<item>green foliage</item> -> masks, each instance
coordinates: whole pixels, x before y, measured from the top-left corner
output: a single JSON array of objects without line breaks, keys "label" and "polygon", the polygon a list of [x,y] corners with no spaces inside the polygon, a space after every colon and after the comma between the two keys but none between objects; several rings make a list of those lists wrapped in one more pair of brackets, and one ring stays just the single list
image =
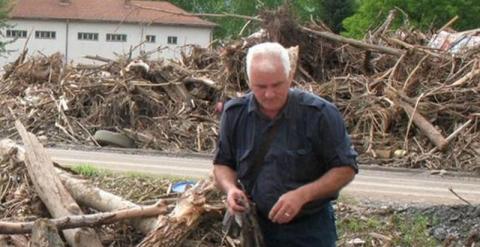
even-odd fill
[{"label": "green foliage", "polygon": [[354,0],[323,0],[323,11],[322,18],[328,26],[330,26],[333,31],[337,33],[344,30],[342,22],[345,18],[351,16],[354,12]]},{"label": "green foliage", "polygon": [[437,246],[437,243],[432,238],[428,236],[428,227],[430,224],[431,220],[425,216],[419,215],[415,215],[413,218],[407,219],[400,217],[396,217],[395,224],[398,225],[401,235],[399,239],[395,241],[395,245],[402,246]]},{"label": "green foliage", "polygon": [[[307,22],[313,19],[318,19],[325,20],[326,23],[331,26],[334,31],[338,31],[342,30],[342,26],[341,21],[346,17],[352,14],[354,0],[290,0],[289,3],[293,10],[296,14],[300,22]],[[261,10],[268,9],[274,9],[283,4],[287,0],[261,0],[263,1],[253,0],[238,1],[230,0],[211,0],[207,1],[193,0],[171,0],[169,1],[192,13],[215,13],[220,14],[224,13],[248,16],[257,16]],[[234,17],[207,17],[207,19],[218,24],[218,26],[215,30],[214,34],[214,38],[229,39],[234,39],[258,30],[258,23],[252,22],[248,20]],[[240,35],[243,28],[244,30]]]},{"label": "green foliage", "polygon": [[71,169],[79,174],[84,175],[82,176],[90,177],[99,176],[102,172],[101,170],[97,168],[92,165],[88,164],[80,164],[72,167]]},{"label": "green foliage", "polygon": [[368,234],[373,232],[388,236],[392,238],[392,246],[438,246],[438,242],[428,235],[428,226],[432,223],[432,219],[421,215],[413,215],[409,216],[394,214],[390,216],[384,217],[377,215],[362,216],[350,215],[337,221],[337,227],[340,238],[343,241],[347,241],[351,239],[359,238],[367,242],[366,246],[371,246],[370,244],[373,239],[374,238]]},{"label": "green foliage", "polygon": [[12,1],[6,0],[0,0],[0,37],[1,35],[0,44],[0,53],[4,53],[5,51],[5,45],[10,42],[7,40],[5,40],[5,33],[6,29],[8,26],[6,23],[10,9],[10,2]]},{"label": "green foliage", "polygon": [[[381,1],[375,0],[360,0],[360,6],[354,15],[344,20],[343,25],[346,30],[345,35],[360,38],[370,29],[377,26],[383,22],[391,9],[398,8],[405,12],[408,17],[408,21],[414,26],[424,30],[431,28],[438,28],[442,26],[452,18],[457,15],[461,18],[452,26],[460,30],[470,29],[478,27],[480,20],[478,0],[385,0]],[[397,19],[396,26],[405,21],[407,17],[400,13]]]}]

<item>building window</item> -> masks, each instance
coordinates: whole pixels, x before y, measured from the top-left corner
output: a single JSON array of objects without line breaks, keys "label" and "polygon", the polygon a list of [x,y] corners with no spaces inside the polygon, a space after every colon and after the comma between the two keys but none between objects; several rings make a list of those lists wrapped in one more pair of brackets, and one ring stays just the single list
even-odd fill
[{"label": "building window", "polygon": [[177,37],[175,36],[168,36],[167,40],[167,44],[177,44]]},{"label": "building window", "polygon": [[156,41],[156,36],[154,35],[146,35],[146,42],[149,43],[155,43]]},{"label": "building window", "polygon": [[27,31],[23,30],[6,30],[6,37],[11,38],[26,38],[27,36]]},{"label": "building window", "polygon": [[56,37],[56,32],[54,31],[36,31],[35,34],[35,38],[40,39],[55,39]]},{"label": "building window", "polygon": [[98,41],[98,33],[89,33],[79,32],[78,35],[78,40],[87,40]]},{"label": "building window", "polygon": [[125,34],[112,34],[108,33],[110,34],[106,34],[106,39],[107,41],[118,42],[126,42],[127,40],[127,35]]}]

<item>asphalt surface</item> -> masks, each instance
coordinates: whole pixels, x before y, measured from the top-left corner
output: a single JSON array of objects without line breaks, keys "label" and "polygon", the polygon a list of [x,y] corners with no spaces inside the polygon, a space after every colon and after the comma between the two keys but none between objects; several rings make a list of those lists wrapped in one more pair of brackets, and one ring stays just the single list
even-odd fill
[{"label": "asphalt surface", "polygon": [[[474,177],[463,174],[447,173],[443,175],[432,175],[427,170],[388,169],[361,165],[359,174],[355,177],[354,181],[345,188],[341,193],[361,201],[397,204],[412,204],[427,205],[450,204],[465,204],[448,189],[450,188],[465,200],[473,204],[480,204],[480,177]],[[84,164],[92,165],[99,168],[122,172],[133,172],[193,178],[207,177],[211,173],[212,163],[208,156],[190,156],[184,157],[171,155],[129,154],[116,152],[86,151],[58,149],[47,149],[53,160],[62,165],[68,166]]]}]

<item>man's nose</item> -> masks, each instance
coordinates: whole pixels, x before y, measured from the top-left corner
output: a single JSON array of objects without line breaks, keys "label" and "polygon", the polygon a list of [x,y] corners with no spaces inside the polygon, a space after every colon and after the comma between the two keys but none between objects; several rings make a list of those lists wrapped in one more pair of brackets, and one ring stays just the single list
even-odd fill
[{"label": "man's nose", "polygon": [[275,93],[273,89],[266,89],[265,94],[265,98],[270,99],[275,97]]}]

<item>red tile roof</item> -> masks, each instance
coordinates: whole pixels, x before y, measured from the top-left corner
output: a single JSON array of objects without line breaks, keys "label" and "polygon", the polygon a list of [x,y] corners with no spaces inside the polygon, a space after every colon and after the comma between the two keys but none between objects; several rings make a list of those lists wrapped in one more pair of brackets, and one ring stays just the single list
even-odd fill
[{"label": "red tile roof", "polygon": [[[9,14],[10,18],[37,19],[53,19],[110,22],[145,23],[149,23],[173,25],[201,26],[206,27],[215,27],[214,23],[203,20],[197,17],[172,14],[167,12],[187,14],[184,10],[166,1],[149,1],[127,0],[16,0],[12,10]],[[139,6],[163,10],[164,12],[139,7]]]}]

